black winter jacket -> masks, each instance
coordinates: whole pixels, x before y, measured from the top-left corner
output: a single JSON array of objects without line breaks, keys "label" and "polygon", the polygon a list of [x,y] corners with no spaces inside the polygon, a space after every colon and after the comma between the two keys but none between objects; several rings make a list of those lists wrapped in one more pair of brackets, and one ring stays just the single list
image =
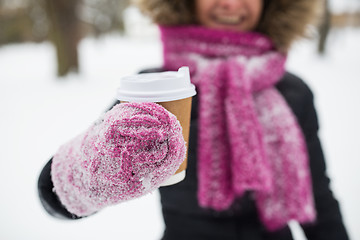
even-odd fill
[{"label": "black winter jacket", "polygon": [[[194,96],[193,101],[191,120],[188,159],[188,166],[185,180],[175,185],[160,188],[161,200],[163,215],[166,227],[163,240],[203,240],[214,239],[225,240],[229,239],[262,240],[289,240],[293,239],[289,227],[271,233],[267,232],[259,220],[251,192],[247,193],[240,199],[227,211],[217,212],[200,208],[197,201],[197,171],[196,156],[198,117],[198,97]],[[276,86],[279,91],[284,97],[296,116],[305,136],[310,158],[310,163],[317,214],[317,219],[315,223],[308,224],[301,226],[309,240],[347,240],[348,236],[343,223],[339,205],[332,193],[329,186],[330,181],[326,174],[326,169],[324,157],[318,136],[318,123],[313,101],[313,94],[303,81],[290,73],[286,73],[283,78]],[[46,165],[40,175],[38,185],[40,199],[45,209],[52,215],[59,218],[76,219],[79,218],[67,211],[53,191],[53,184],[50,176],[51,159]],[[160,71],[155,69],[143,72]]]}]

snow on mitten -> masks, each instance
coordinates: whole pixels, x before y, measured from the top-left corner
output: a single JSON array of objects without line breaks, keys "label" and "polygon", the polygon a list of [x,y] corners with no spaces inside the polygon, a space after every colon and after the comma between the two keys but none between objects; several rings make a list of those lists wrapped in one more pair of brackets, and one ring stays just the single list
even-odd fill
[{"label": "snow on mitten", "polygon": [[51,173],[54,189],[60,200],[68,211],[78,216],[87,216],[105,207],[142,196],[155,190],[166,180],[175,173],[185,157],[186,148],[181,126],[175,116],[161,106],[155,103],[123,103],[115,106],[104,115],[102,119],[92,126],[85,132],[61,147],[53,158]]}]

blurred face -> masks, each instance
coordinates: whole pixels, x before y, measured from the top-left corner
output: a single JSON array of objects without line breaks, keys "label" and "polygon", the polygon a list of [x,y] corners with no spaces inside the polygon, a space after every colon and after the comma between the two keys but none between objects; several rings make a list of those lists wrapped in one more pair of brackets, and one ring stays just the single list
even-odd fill
[{"label": "blurred face", "polygon": [[245,32],[246,31],[250,31],[255,29],[260,19],[263,5],[263,0],[195,0],[196,4],[195,6],[196,8],[197,19],[200,24],[207,27],[211,28]]}]

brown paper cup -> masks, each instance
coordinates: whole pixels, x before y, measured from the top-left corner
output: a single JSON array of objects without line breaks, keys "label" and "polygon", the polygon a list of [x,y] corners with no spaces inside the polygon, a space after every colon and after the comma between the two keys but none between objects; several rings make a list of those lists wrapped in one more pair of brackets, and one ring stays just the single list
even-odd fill
[{"label": "brown paper cup", "polygon": [[[187,67],[182,67],[176,72],[149,73],[145,74],[140,74],[133,76],[122,78],[118,91],[117,98],[122,102],[154,102],[159,104],[176,116],[182,127],[183,136],[188,148],[190,126],[191,110],[192,96],[196,95],[195,86],[191,84],[189,70]],[[180,167],[171,178],[160,186],[164,186],[171,185],[181,181],[185,178],[185,171],[187,167],[187,160],[188,152],[186,152],[186,156]]]},{"label": "brown paper cup", "polygon": [[[190,127],[191,109],[192,97],[191,97],[183,99],[167,102],[159,102],[158,104],[162,105],[163,107],[176,116],[182,127],[182,132],[184,139],[185,140],[187,149],[188,149],[189,135]],[[187,158],[188,152],[187,150],[186,155],[186,156],[183,162],[175,173],[176,174],[187,169]]]}]

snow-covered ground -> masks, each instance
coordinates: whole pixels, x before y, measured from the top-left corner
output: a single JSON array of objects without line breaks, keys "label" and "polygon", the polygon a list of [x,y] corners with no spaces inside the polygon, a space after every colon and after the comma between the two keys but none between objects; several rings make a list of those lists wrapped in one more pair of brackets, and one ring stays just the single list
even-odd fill
[{"label": "snow-covered ground", "polygon": [[[97,39],[87,38],[80,43],[80,51],[81,72],[62,79],[56,79],[55,51],[49,43],[34,44],[8,45],[0,48],[0,142],[1,146],[0,157],[0,239],[8,240],[17,239],[62,239],[160,239],[163,229],[158,192],[133,201],[110,207],[86,219],[75,221],[60,221],[48,216],[42,208],[38,199],[36,186],[38,176],[43,166],[56,151],[60,145],[84,130],[113,102],[119,77],[135,73],[142,68],[161,66],[161,47],[156,36],[143,38],[125,37],[115,34]],[[331,32],[327,56],[321,57],[316,55],[314,42],[304,41],[297,43],[289,56],[288,69],[304,78],[314,91],[321,127],[320,134],[327,158],[328,170],[336,197],[340,200],[345,221],[352,239],[360,239],[359,223],[360,219],[360,178],[358,172],[360,168],[359,126],[360,118],[360,70],[359,65],[360,43],[360,30],[346,29]],[[302,239],[301,234],[296,230],[297,239]]]}]

